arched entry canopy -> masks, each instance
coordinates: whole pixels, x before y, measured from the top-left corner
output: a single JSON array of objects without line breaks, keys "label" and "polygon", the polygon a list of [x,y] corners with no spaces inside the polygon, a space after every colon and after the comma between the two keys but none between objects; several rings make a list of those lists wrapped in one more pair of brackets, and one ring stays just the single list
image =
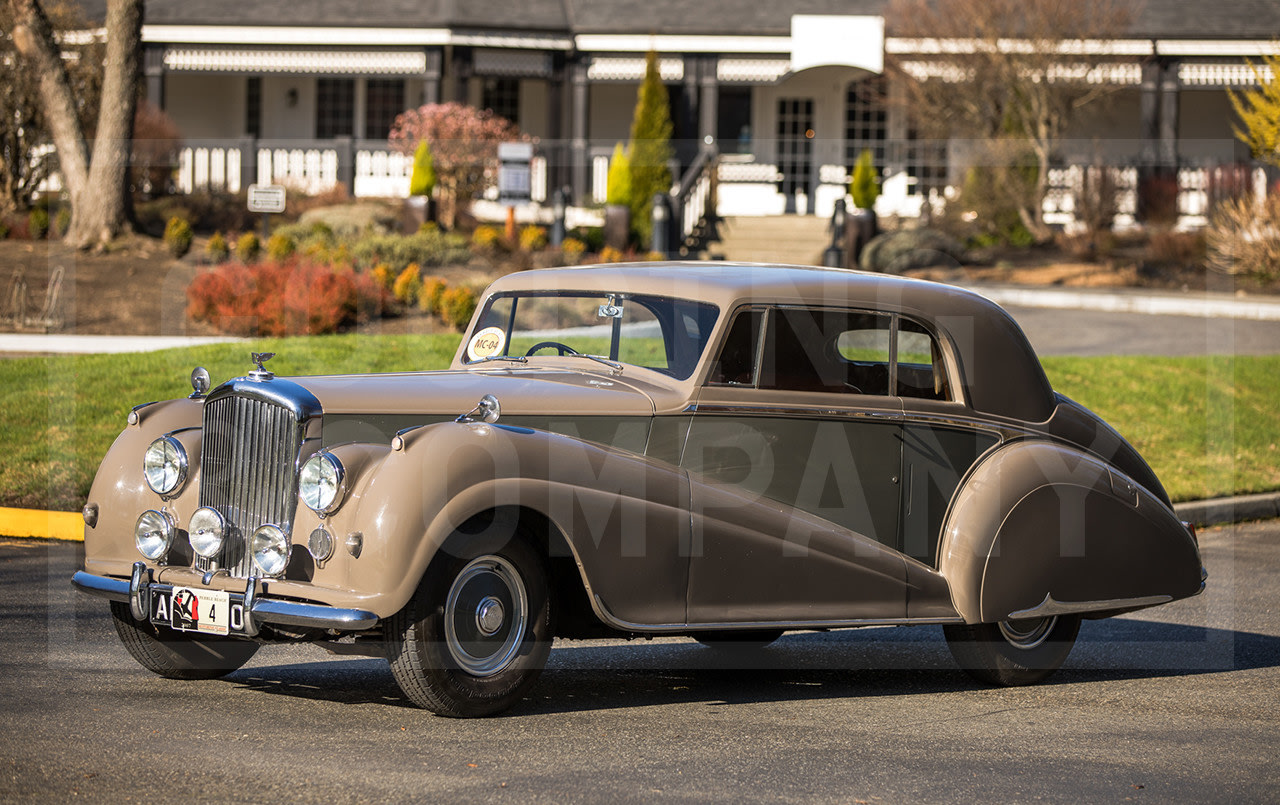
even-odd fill
[{"label": "arched entry canopy", "polygon": [[791,49],[790,72],[797,73],[807,69],[824,66],[841,66],[857,68],[878,74],[883,72],[884,52],[884,18],[876,16],[823,15],[793,15],[791,19]]}]

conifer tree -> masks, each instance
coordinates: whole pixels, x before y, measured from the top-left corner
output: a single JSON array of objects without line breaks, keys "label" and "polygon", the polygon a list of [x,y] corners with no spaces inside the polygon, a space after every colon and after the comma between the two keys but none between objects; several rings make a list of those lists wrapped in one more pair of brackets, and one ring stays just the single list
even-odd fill
[{"label": "conifer tree", "polygon": [[632,125],[629,151],[631,167],[631,227],[639,245],[646,249],[652,234],[652,199],[655,193],[669,193],[672,183],[669,162],[673,155],[671,140],[673,129],[670,113],[668,92],[660,77],[657,52],[651,51],[647,54],[645,75],[639,91]]}]

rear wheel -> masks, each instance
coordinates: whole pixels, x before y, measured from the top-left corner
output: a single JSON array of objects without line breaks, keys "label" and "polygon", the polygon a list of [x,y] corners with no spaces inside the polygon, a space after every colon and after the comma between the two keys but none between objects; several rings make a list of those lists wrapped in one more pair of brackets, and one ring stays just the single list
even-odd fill
[{"label": "rear wheel", "polygon": [[413,599],[390,622],[390,663],[394,676],[406,696],[420,706],[447,717],[481,717],[501,712],[519,701],[537,680],[549,653],[552,637],[547,577],[542,559],[527,543],[514,539],[497,551],[457,557],[441,553],[434,559]]},{"label": "rear wheel", "polygon": [[112,601],[110,605],[115,628],[123,644],[133,658],[146,669],[165,678],[187,680],[213,679],[224,676],[238,669],[251,659],[259,648],[258,643],[232,638],[205,637],[134,619],[128,603]]},{"label": "rear wheel", "polygon": [[1061,666],[1073,647],[1080,625],[1080,615],[1058,615],[1045,618],[1017,619],[998,622],[944,627],[947,643],[958,664],[975,679],[995,685],[1014,686],[1034,684],[1048,677]]}]

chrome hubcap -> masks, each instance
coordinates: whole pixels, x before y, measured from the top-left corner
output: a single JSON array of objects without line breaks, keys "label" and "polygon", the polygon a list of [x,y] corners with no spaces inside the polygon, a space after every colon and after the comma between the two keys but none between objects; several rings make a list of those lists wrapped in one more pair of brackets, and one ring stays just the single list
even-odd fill
[{"label": "chrome hubcap", "polygon": [[497,633],[504,623],[505,611],[501,601],[494,597],[490,596],[482,600],[476,611],[476,620],[479,631],[486,636],[491,636]]},{"label": "chrome hubcap", "polygon": [[1005,640],[1013,647],[1026,650],[1033,649],[1044,643],[1056,624],[1058,619],[1056,615],[1048,618],[1038,618],[1001,621],[998,625],[1000,631]]},{"label": "chrome hubcap", "polygon": [[446,599],[444,614],[445,644],[450,656],[460,669],[476,676],[492,676],[507,668],[517,657],[528,627],[528,602],[526,590],[520,574],[506,558],[488,554],[473,560],[466,565],[453,581]]}]

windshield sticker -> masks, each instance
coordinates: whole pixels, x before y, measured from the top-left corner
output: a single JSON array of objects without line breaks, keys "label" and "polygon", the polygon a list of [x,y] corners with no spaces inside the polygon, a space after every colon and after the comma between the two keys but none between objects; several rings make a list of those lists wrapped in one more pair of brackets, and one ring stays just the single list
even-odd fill
[{"label": "windshield sticker", "polygon": [[501,354],[505,343],[505,333],[502,328],[494,326],[483,329],[474,334],[468,345],[467,354],[470,360],[475,361]]}]

